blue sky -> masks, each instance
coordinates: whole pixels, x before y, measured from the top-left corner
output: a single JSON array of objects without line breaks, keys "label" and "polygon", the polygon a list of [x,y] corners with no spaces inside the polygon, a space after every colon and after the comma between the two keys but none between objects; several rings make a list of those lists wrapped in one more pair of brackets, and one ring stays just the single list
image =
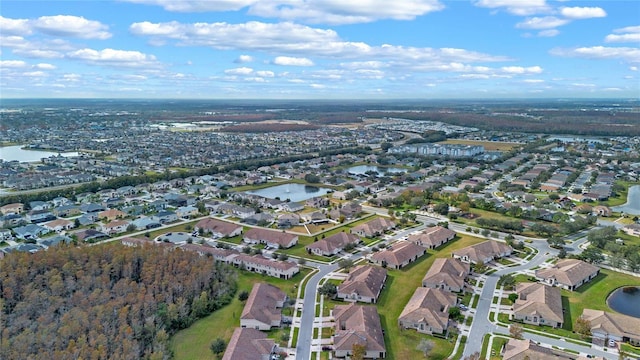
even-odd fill
[{"label": "blue sky", "polygon": [[411,0],[221,0],[21,1],[3,0],[0,10],[0,98],[60,97],[65,98],[309,98],[313,99],[472,98],[640,98],[640,1],[471,0],[467,1]]}]

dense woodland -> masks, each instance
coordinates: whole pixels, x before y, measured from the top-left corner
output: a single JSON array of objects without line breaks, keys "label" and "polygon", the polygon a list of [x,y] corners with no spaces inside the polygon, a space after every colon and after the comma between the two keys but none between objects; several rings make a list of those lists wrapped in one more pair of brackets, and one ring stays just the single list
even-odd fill
[{"label": "dense woodland", "polygon": [[162,246],[127,247],[115,244],[107,246],[81,247],[64,246],[36,253],[12,253],[0,263],[0,330],[0,359],[167,359],[171,357],[168,345],[169,336],[179,329],[187,327],[194,321],[229,302],[236,291],[236,277],[233,269],[192,252],[172,250]]}]

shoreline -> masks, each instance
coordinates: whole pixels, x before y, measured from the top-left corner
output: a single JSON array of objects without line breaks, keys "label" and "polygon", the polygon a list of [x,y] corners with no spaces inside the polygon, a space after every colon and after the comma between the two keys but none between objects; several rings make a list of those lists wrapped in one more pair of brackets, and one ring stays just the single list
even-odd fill
[{"label": "shoreline", "polygon": [[[612,210],[618,212],[624,212],[625,214],[636,215],[640,216],[640,189],[640,185],[634,185],[628,188],[627,199],[624,204],[612,207]],[[632,207],[632,205],[639,206],[639,207]],[[628,210],[631,209],[631,211]]]}]

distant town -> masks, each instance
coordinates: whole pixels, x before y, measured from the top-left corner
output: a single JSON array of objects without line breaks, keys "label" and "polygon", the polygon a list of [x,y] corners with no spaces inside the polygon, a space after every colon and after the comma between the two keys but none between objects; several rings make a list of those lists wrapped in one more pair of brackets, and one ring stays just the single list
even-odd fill
[{"label": "distant town", "polygon": [[[402,103],[322,102],[215,102],[4,100],[1,105],[0,160],[0,287],[8,348],[0,351],[0,357],[12,358],[11,340],[38,348],[37,339],[25,340],[20,318],[12,315],[23,299],[7,289],[14,258],[44,254],[66,248],[185,251],[234,270],[238,286],[232,296],[192,316],[189,326],[174,326],[161,346],[176,359],[418,359],[634,359],[640,357],[640,108],[636,101]],[[183,306],[197,306],[191,298]]]}]

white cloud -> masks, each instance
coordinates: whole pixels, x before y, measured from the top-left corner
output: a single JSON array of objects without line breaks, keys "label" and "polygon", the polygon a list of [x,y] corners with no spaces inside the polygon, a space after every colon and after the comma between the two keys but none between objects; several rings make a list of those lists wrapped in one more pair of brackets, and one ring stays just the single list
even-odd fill
[{"label": "white cloud", "polygon": [[547,5],[545,0],[478,0],[474,2],[475,6],[495,9],[500,8],[505,8],[506,11],[514,15],[524,16],[528,16],[536,14],[541,14],[550,12],[551,8]]},{"label": "white cloud", "polygon": [[130,51],[110,49],[97,50],[87,48],[66,53],[66,56],[71,59],[81,60],[91,64],[121,67],[157,67],[158,65],[155,56],[146,54],[136,51]]},{"label": "white cloud", "polygon": [[556,29],[550,29],[546,30],[539,31],[537,35],[540,37],[554,37],[560,34],[560,31]]},{"label": "white cloud", "polygon": [[386,66],[384,62],[379,61],[375,61],[371,60],[373,61],[365,61],[349,62],[341,63],[340,66],[344,68],[351,69],[376,69],[381,68]]},{"label": "white cloud", "polygon": [[40,63],[34,66],[34,67],[39,69],[46,70],[52,70],[56,68],[54,65],[46,63]]},{"label": "white cloud", "polygon": [[228,69],[224,71],[226,73],[224,74],[233,75],[248,75],[252,73],[253,71],[253,69],[252,68],[244,67],[239,67],[241,68]]},{"label": "white cloud", "polygon": [[256,71],[256,75],[260,77],[267,78],[272,78],[275,76],[274,72],[270,71]]},{"label": "white cloud", "polygon": [[521,22],[515,25],[517,28],[526,29],[537,29],[535,30],[544,29],[549,29],[564,25],[570,22],[569,20],[565,19],[558,18],[553,16],[546,16],[544,17],[538,17],[528,18]]},{"label": "white cloud", "polygon": [[509,66],[507,67],[502,67],[501,69],[504,73],[513,74],[539,74],[543,72],[543,69],[539,66],[526,67],[514,66]]},{"label": "white cloud", "polygon": [[88,39],[109,39],[112,35],[107,31],[109,27],[97,21],[89,20],[82,17],[67,15],[58,15],[54,16],[44,16],[32,21],[33,27],[43,33],[56,36],[67,36]]},{"label": "white cloud", "polygon": [[286,66],[312,66],[315,64],[310,59],[306,58],[294,57],[282,56],[278,56],[273,60],[273,64],[277,65]]},{"label": "white cloud", "polygon": [[638,71],[639,68],[636,66],[631,66],[628,68],[632,71]]},{"label": "white cloud", "polygon": [[598,18],[607,16],[606,11],[599,7],[564,7],[560,9],[560,14],[567,18],[574,19],[579,19]]},{"label": "white cloud", "polygon": [[182,24],[174,21],[167,23],[153,23],[145,22],[131,24],[130,31],[135,35],[150,36],[152,41],[159,40],[173,40],[180,46],[207,46],[217,49],[247,51],[261,51],[309,57],[313,56],[337,59],[367,60],[376,57],[384,59],[401,59],[413,62],[479,62],[510,61],[507,57],[490,55],[462,49],[445,48],[439,49],[397,46],[385,44],[380,46],[371,46],[366,43],[343,41],[334,30],[314,28],[288,22],[276,23],[249,22],[240,24],[218,23],[206,23]]},{"label": "white cloud", "polygon": [[614,34],[610,34],[606,36],[605,41],[609,43],[612,42],[640,42],[640,26],[631,26],[623,28],[615,29]]},{"label": "white cloud", "polygon": [[254,58],[252,56],[248,55],[240,55],[235,61],[234,59],[234,63],[244,63],[253,62],[254,60]]},{"label": "white cloud", "polygon": [[549,52],[553,55],[567,57],[573,57],[593,59],[622,59],[633,63],[640,62],[640,48],[622,47],[613,47],[593,46],[593,47],[563,48],[554,48]]},{"label": "white cloud", "polygon": [[539,83],[544,83],[545,81],[541,79],[524,79],[523,82],[528,83],[536,84]]},{"label": "white cloud", "polygon": [[75,82],[80,80],[81,76],[82,75],[72,73],[70,74],[64,74],[63,76],[63,80],[71,82]]},{"label": "white cloud", "polygon": [[0,15],[0,29],[3,34],[8,35],[6,34],[13,35],[27,35],[31,34],[31,30],[29,24],[29,19],[14,19],[6,18]]},{"label": "white cloud", "polygon": [[27,66],[26,62],[19,60],[0,60],[0,68],[20,68],[25,67]]},{"label": "white cloud", "polygon": [[175,12],[199,12],[222,11],[236,11],[258,2],[258,0],[178,0],[180,1],[172,0],[124,0],[129,2],[150,5],[155,5],[163,7],[165,10]]},{"label": "white cloud", "polygon": [[24,72],[22,75],[29,77],[44,77],[48,75],[45,72],[41,71],[33,71],[31,72]]}]

